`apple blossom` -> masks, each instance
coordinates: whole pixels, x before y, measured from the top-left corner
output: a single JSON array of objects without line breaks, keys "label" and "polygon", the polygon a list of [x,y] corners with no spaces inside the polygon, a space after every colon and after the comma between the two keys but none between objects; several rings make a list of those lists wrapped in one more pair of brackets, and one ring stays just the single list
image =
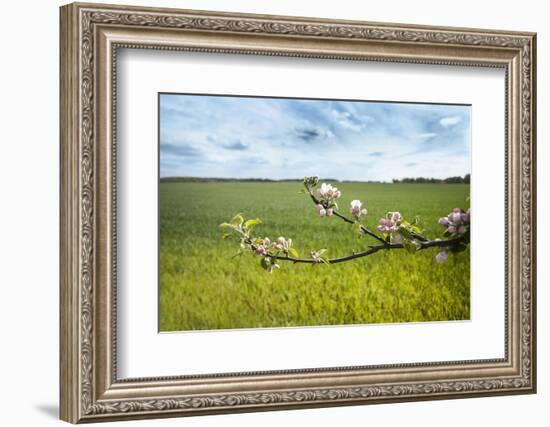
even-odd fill
[{"label": "apple blossom", "polygon": [[265,246],[261,245],[257,245],[255,248],[255,253],[258,255],[265,255],[267,252],[267,250]]},{"label": "apple blossom", "polygon": [[441,217],[438,221],[439,224],[443,226],[448,226],[450,222],[449,221],[447,217]]},{"label": "apple blossom", "polygon": [[442,250],[437,254],[435,258],[438,263],[442,263],[446,261],[448,258],[448,251],[446,250]]},{"label": "apple blossom", "polygon": [[276,241],[272,243],[272,247],[287,254],[288,254],[290,248],[292,244],[292,239],[286,239],[283,237],[279,237]]},{"label": "apple blossom", "polygon": [[446,227],[446,234],[453,234],[464,235],[468,230],[470,222],[470,208],[465,212],[459,208],[454,208],[446,217],[442,217],[437,221],[441,226]]},{"label": "apple blossom", "polygon": [[313,176],[309,177],[305,177],[304,180],[304,185],[309,188],[315,187],[318,183],[319,182],[319,178],[316,176]]},{"label": "apple blossom", "polygon": [[386,218],[382,218],[379,220],[379,224],[377,227],[378,230],[383,233],[388,234],[394,233],[397,229],[398,228],[396,222],[390,219]]},{"label": "apple blossom", "polygon": [[318,262],[320,262],[321,254],[320,256],[319,252],[313,250],[309,252],[312,258],[313,259]]},{"label": "apple blossom", "polygon": [[341,196],[341,192],[335,187],[334,188],[331,184],[323,183],[319,186],[321,187],[317,189],[317,195],[319,199],[324,202],[323,205],[329,207],[333,205],[336,199],[337,199]]},{"label": "apple blossom", "polygon": [[400,212],[388,212],[388,214],[391,220],[395,223],[396,223],[402,220],[402,216],[401,216]]},{"label": "apple blossom", "polygon": [[381,218],[377,227],[378,231],[386,234],[390,234],[395,232],[398,230],[400,221],[402,220],[402,215],[398,212],[388,212],[385,218]]},{"label": "apple blossom", "polygon": [[362,208],[362,202],[359,200],[352,200],[350,204],[350,213],[357,219],[358,219],[362,216],[366,215],[368,211],[367,210],[366,208]]},{"label": "apple blossom", "polygon": [[316,204],[315,207],[317,210],[319,216],[322,217],[327,216],[327,210],[320,204]]}]

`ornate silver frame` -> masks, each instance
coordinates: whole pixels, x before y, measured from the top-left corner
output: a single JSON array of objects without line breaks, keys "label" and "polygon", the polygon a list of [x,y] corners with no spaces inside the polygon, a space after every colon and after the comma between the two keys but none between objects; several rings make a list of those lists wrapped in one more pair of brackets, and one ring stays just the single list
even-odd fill
[{"label": "ornate silver frame", "polygon": [[[189,415],[482,396],[500,394],[535,393],[536,387],[535,293],[536,289],[535,76],[535,34],[531,33],[360,22],[91,4],[73,4],[61,7],[61,44],[60,125],[61,145],[60,350],[61,418],[71,423]],[[116,264],[115,153],[116,52],[118,47],[181,50],[250,54],[500,67],[506,70],[506,195],[506,332],[504,359],[415,364],[244,373],[186,377],[119,380],[116,374]]]}]

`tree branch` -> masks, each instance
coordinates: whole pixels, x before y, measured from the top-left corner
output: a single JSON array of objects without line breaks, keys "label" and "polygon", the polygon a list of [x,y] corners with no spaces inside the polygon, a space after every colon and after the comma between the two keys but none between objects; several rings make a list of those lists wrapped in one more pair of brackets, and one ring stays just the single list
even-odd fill
[{"label": "tree branch", "polygon": [[[390,243],[386,242],[383,244],[369,246],[368,250],[352,254],[347,256],[329,259],[325,260],[330,264],[334,264],[368,256],[373,254],[381,250],[389,250],[402,249],[405,247],[400,243]],[[452,246],[462,242],[465,240],[464,235],[450,239],[444,240],[426,240],[422,242],[419,242],[418,250],[423,250],[428,248],[437,247],[443,248]],[[266,255],[274,259],[288,261],[295,263],[317,264],[321,262],[314,259],[294,258],[295,257],[271,255]],[[254,250],[254,245],[251,246]]]},{"label": "tree branch", "polygon": [[[390,244],[385,241],[382,237],[373,232],[365,226],[361,225],[360,224],[360,228],[363,233],[368,235],[374,238],[384,244]],[[343,215],[337,211],[333,211],[333,215],[338,217],[346,222],[350,224],[354,224],[354,221]],[[315,205],[321,204],[319,200],[312,193],[310,188],[306,186],[306,188],[311,198]]]},{"label": "tree branch", "polygon": [[[317,264],[322,263],[335,264],[369,256],[382,250],[388,250],[403,249],[417,251],[435,247],[440,248],[448,248],[463,243],[468,243],[470,234],[465,234],[466,230],[463,225],[459,235],[453,232],[452,237],[445,240],[438,239],[430,240],[421,234],[408,230],[407,237],[400,235],[403,243],[392,243],[364,226],[359,224],[361,232],[374,238],[380,243],[376,245],[369,245],[367,250],[349,255],[330,259],[320,258],[324,250],[319,253],[311,252],[311,258],[301,258],[289,256],[289,252],[297,254],[291,246],[291,240],[280,237],[277,241],[272,243],[267,239],[254,239],[261,243],[254,244],[249,232],[251,227],[257,224],[260,220],[255,220],[244,222],[243,216],[238,215],[229,223],[220,224],[225,227],[230,227],[241,236],[241,246],[247,245],[256,254],[262,256],[262,266],[270,272],[279,265],[274,265],[273,260],[287,261],[294,263]],[[304,182],[306,190],[314,204],[323,206],[323,208],[328,209],[335,205],[330,202],[322,202],[313,194],[311,182],[315,181],[313,186],[318,182],[317,178],[311,179],[305,178]],[[333,209],[332,214],[345,222],[354,225],[358,223]],[[440,263],[440,259],[441,252],[437,258]],[[275,247],[274,252],[268,249]],[[234,225],[235,220],[240,224]]]}]

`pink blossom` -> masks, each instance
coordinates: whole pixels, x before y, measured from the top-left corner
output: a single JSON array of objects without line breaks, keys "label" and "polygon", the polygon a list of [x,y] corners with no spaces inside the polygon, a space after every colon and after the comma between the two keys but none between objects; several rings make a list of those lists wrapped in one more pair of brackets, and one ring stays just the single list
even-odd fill
[{"label": "pink blossom", "polygon": [[313,260],[317,261],[315,262],[320,262],[321,255],[316,251],[312,250],[311,249],[310,254]]},{"label": "pink blossom", "polygon": [[357,216],[359,215],[361,210],[362,204],[360,200],[352,200],[350,204],[350,211],[353,215]]},{"label": "pink blossom", "polygon": [[440,225],[444,226],[448,226],[449,224],[449,219],[446,217],[441,217],[438,222]]},{"label": "pink blossom", "polygon": [[448,215],[450,216],[448,217],[451,222],[457,224],[461,223],[462,219],[461,218],[461,213],[459,212],[454,212]]},{"label": "pink blossom", "polygon": [[341,192],[335,187],[331,185],[326,183],[322,183],[320,187],[317,190],[317,196],[324,202],[324,206],[330,206],[334,204],[335,200],[341,196]]},{"label": "pink blossom", "polygon": [[359,200],[354,200],[350,202],[350,213],[357,219],[358,219],[362,216],[366,215],[368,212],[366,208],[362,208],[362,202]]},{"label": "pink blossom", "polygon": [[281,236],[276,241],[271,244],[273,248],[288,254],[288,251],[292,244],[292,239],[285,239],[285,238]]},{"label": "pink blossom", "polygon": [[331,208],[326,208],[322,205],[320,204],[316,204],[315,206],[320,217],[328,216],[332,216],[333,214],[333,209]]},{"label": "pink blossom", "polygon": [[402,220],[402,216],[401,216],[400,212],[389,212],[388,215],[389,215],[391,220],[395,223]]},{"label": "pink blossom", "polygon": [[447,250],[443,250],[437,254],[435,258],[438,263],[442,263],[446,261],[448,258],[448,252]]},{"label": "pink blossom", "polygon": [[255,253],[258,255],[265,255],[267,251],[265,247],[266,246],[261,245],[257,245],[255,249]]},{"label": "pink blossom", "polygon": [[453,234],[457,233],[460,234],[465,234],[468,230],[470,223],[470,208],[465,212],[459,208],[454,208],[451,213],[448,214],[447,217],[443,217],[438,220],[438,222],[441,226],[446,227],[446,233]]},{"label": "pink blossom", "polygon": [[380,232],[389,234],[394,232],[397,231],[397,227],[395,222],[390,219],[386,218],[381,218],[379,221],[379,226],[378,224],[377,228]]}]

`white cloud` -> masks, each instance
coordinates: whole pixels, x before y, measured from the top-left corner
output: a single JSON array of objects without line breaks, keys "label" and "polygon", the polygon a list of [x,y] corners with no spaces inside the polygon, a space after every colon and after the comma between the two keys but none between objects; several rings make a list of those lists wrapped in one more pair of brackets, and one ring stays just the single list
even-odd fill
[{"label": "white cloud", "polygon": [[433,138],[437,136],[437,134],[432,132],[427,132],[429,133],[423,133],[418,135],[419,138],[428,139]]},{"label": "white cloud", "polygon": [[[342,128],[351,130],[358,133],[362,131],[365,127],[365,123],[360,123],[351,113],[346,111],[342,111],[332,110],[331,113],[336,119],[336,121]],[[365,122],[373,120],[371,118],[365,115],[364,120]]]},{"label": "white cloud", "polygon": [[439,122],[442,126],[447,127],[453,126],[457,124],[461,121],[461,118],[458,116],[449,116],[442,118]]},{"label": "white cloud", "polygon": [[[422,176],[444,178],[450,175],[463,175],[469,171],[469,153],[463,150],[464,135],[460,131],[456,136],[452,124],[469,122],[469,116],[458,107],[401,104],[304,101],[255,98],[233,98],[210,96],[163,95],[161,102],[161,143],[173,150],[161,149],[161,176],[188,176],[250,178],[297,178],[307,175],[320,175],[352,180],[388,180],[410,176]],[[385,155],[371,155],[379,152]]]}]

